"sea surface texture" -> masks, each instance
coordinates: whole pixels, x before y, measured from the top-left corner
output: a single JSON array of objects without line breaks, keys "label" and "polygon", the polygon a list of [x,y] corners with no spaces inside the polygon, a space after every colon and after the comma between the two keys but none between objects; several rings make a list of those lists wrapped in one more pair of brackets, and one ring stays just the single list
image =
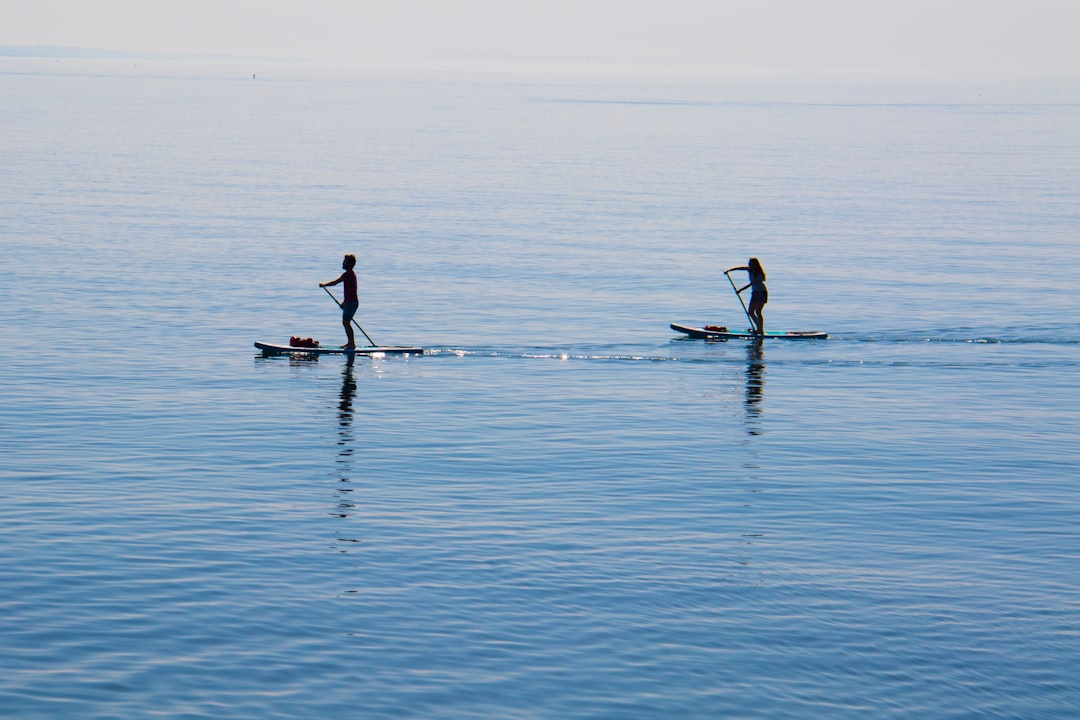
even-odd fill
[{"label": "sea surface texture", "polygon": [[[0,62],[0,716],[23,719],[108,718],[711,718],[1075,718],[1080,710],[1080,78],[361,74],[317,68],[8,59]],[[360,324],[375,343],[422,345],[423,356],[264,358],[252,343],[311,336],[330,346],[345,342],[338,309],[318,284],[338,276],[345,252],[359,256]],[[768,273],[767,330],[827,330],[827,341],[708,342],[683,339],[668,323],[748,325],[724,270],[758,256]]]}]

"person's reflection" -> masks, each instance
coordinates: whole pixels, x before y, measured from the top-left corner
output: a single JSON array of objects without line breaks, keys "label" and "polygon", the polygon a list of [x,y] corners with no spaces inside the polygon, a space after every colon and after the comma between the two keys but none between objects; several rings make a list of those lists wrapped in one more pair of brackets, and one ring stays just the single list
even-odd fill
[{"label": "person's reflection", "polygon": [[353,399],[356,393],[357,386],[354,374],[354,356],[350,353],[346,358],[342,372],[342,383],[338,408],[339,433],[343,442],[351,437],[349,430],[352,424],[353,408]]},{"label": "person's reflection", "polygon": [[353,491],[346,484],[351,482],[352,469],[353,441],[352,427],[353,421],[353,399],[358,388],[354,374],[354,356],[348,355],[342,370],[342,381],[338,405],[338,442],[339,448],[337,461],[340,481],[338,489],[340,496],[336,516],[344,518],[354,506],[347,495]]},{"label": "person's reflection", "polygon": [[[761,405],[764,395],[764,384],[765,366],[764,343],[763,339],[754,339],[747,344],[746,397],[745,401],[748,420],[759,420],[762,409]],[[750,434],[755,435],[760,434],[760,430],[755,423],[749,429]]]}]

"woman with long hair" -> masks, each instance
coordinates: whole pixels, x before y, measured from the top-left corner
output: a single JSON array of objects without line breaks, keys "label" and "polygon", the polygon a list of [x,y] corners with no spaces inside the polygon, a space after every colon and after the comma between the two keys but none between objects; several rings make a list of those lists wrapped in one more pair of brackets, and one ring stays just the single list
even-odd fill
[{"label": "woman with long hair", "polygon": [[760,262],[756,257],[751,257],[747,266],[734,267],[727,271],[744,270],[748,271],[750,282],[745,286],[736,290],[740,293],[748,288],[752,289],[750,302],[747,310],[751,320],[757,326],[754,330],[760,335],[764,336],[763,306],[768,302],[768,291],[765,283],[766,274]]}]

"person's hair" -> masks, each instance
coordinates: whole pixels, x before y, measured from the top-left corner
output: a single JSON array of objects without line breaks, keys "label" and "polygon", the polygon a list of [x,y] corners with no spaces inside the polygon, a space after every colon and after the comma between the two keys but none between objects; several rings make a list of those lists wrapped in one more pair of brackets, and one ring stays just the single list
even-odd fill
[{"label": "person's hair", "polygon": [[343,257],[349,269],[355,267],[357,261],[355,255],[351,254],[347,254]]},{"label": "person's hair", "polygon": [[752,273],[759,274],[762,280],[766,280],[766,274],[760,262],[756,257],[752,257],[749,261],[749,268]]}]

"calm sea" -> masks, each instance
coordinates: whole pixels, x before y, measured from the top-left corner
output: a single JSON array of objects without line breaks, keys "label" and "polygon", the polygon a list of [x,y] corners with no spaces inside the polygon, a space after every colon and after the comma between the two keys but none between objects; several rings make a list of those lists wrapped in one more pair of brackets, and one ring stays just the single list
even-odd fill
[{"label": "calm sea", "polygon": [[[19,718],[1077,718],[1080,708],[1080,78],[718,77],[346,73],[317,68],[0,60],[0,330],[0,716]],[[251,344],[302,335],[344,342],[336,308],[317,283],[337,277],[344,252],[359,255],[360,323],[376,343],[423,345],[423,357],[263,359]],[[768,329],[828,330],[827,342],[707,343],[676,338],[668,323],[747,325],[723,270],[758,256],[769,274]]]}]

